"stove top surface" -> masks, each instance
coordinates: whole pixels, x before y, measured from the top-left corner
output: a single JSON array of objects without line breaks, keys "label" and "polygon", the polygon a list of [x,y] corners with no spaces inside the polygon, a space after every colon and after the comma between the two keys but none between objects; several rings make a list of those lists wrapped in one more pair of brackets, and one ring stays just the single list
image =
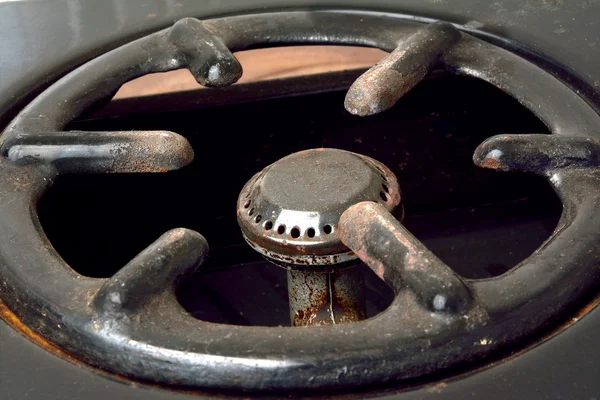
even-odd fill
[{"label": "stove top surface", "polygon": [[[250,10],[246,5],[229,2],[201,6],[192,2],[159,2],[141,1],[136,4],[115,1],[104,7],[84,2],[34,2],[0,3],[0,77],[0,92],[7,95],[0,102],[1,123],[5,124],[24,103],[31,99],[27,93],[45,88],[61,72],[71,68],[97,54],[140,35],[166,26],[183,16],[207,17]],[[570,5],[559,2],[473,2],[470,7],[458,0],[459,6],[452,7],[452,1],[406,4],[401,11],[395,2],[381,2],[372,8],[405,12],[427,18],[438,18],[465,25],[485,36],[489,34],[500,37],[491,39],[520,52],[546,68],[569,71],[569,84],[576,84],[577,79],[597,87],[600,73],[595,67],[600,59],[600,44],[598,19],[600,3],[591,1]],[[402,393],[387,392],[388,396],[400,398],[468,398],[483,396],[530,398],[583,397],[597,394],[600,389],[596,377],[600,375],[600,366],[594,361],[600,357],[600,344],[593,333],[600,329],[600,315],[597,309],[583,316],[579,321],[552,339],[518,356],[510,357],[497,365],[466,376],[444,380],[437,384]],[[0,321],[0,334],[3,356],[0,360],[0,375],[7,398],[18,398],[25,393],[42,398],[64,398],[66,392],[73,397],[102,398],[112,395],[122,398],[189,398],[187,393],[172,392],[111,379],[49,354],[24,338]],[[583,93],[597,110],[597,91]],[[330,5],[336,8],[351,8],[360,3],[351,1]],[[69,43],[65,52],[51,51],[54,43],[65,43]],[[268,1],[260,5],[253,4],[251,11],[271,10]],[[15,23],[24,19],[44,22],[29,25],[25,33],[22,24]],[[308,7],[306,2],[290,2],[290,7]],[[31,384],[30,374],[22,374],[25,369],[36,375],[35,385]],[[80,126],[93,125],[95,121],[80,121]],[[552,222],[543,223],[541,230],[551,228]],[[127,118],[111,123],[127,125]],[[412,229],[418,231],[420,224],[415,220]],[[46,219],[59,218],[46,213]],[[493,268],[486,273],[498,274]],[[219,262],[228,262],[225,256]],[[337,94],[328,94],[331,99]]]}]

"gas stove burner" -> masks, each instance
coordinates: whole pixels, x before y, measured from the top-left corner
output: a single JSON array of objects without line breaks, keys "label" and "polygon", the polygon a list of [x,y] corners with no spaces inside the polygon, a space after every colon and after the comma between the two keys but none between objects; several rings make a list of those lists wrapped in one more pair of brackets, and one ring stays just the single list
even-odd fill
[{"label": "gas stove burner", "polygon": [[378,202],[389,212],[400,204],[400,192],[397,180],[393,173],[381,163],[368,157],[343,150],[322,148],[303,151],[292,154],[267,167],[252,178],[244,187],[238,199],[237,215],[240,226],[247,242],[270,261],[288,269],[288,287],[291,321],[293,326],[326,325],[358,321],[365,318],[364,279],[359,270],[342,270],[356,263],[358,256],[344,245],[337,232],[337,228],[340,217],[349,207],[362,202]]},{"label": "gas stove burner", "polygon": [[[338,12],[285,13],[226,17],[204,22],[186,17],[168,28],[124,45],[85,63],[54,83],[18,113],[2,133],[0,167],[0,306],[7,310],[12,325],[49,347],[116,375],[146,382],[187,388],[270,391],[334,390],[355,387],[381,387],[403,381],[410,386],[429,376],[439,377],[477,361],[491,362],[499,353],[512,354],[547,332],[558,333],[580,317],[556,324],[599,290],[600,201],[600,116],[579,92],[524,58],[461,31],[447,23],[426,24],[393,16]],[[200,233],[179,227],[163,234],[109,278],[88,278],[73,271],[48,240],[39,223],[36,204],[45,191],[65,173],[155,173],[179,168],[191,161],[192,147],[184,138],[162,131],[64,132],[71,120],[111,97],[125,81],[146,73],[188,68],[200,83],[213,86],[232,85],[242,72],[232,53],[253,47],[309,43],[373,45],[391,53],[354,83],[345,106],[358,115],[383,112],[427,74],[439,69],[484,80],[515,98],[545,123],[551,133],[496,135],[478,146],[472,159],[480,167],[537,174],[547,179],[565,206],[558,228],[533,254],[505,273],[489,279],[464,279],[437,257],[389,212],[401,202],[398,186],[389,169],[366,157],[338,150],[313,150],[288,156],[257,175],[240,196],[240,223],[248,241],[294,266],[310,264],[314,271],[288,270],[288,277],[301,278],[308,286],[301,297],[290,295],[300,324],[311,324],[322,317],[323,326],[303,329],[252,327],[220,324],[199,320],[184,311],[177,299],[176,287],[204,263],[209,245]],[[326,270],[325,264],[344,262],[331,256],[345,254],[352,261],[351,249],[394,293],[394,302],[379,315],[364,323],[337,324],[361,318],[360,277],[351,276],[358,268]],[[347,310],[357,316],[336,315],[335,307],[348,298],[354,302]],[[315,313],[304,314],[303,305],[322,307]],[[585,314],[598,302],[586,302]]]},{"label": "gas stove burner", "polygon": [[315,267],[322,269],[332,265],[347,265],[358,258],[341,241],[337,232],[337,224],[342,213],[352,205],[365,201],[379,202],[390,212],[400,204],[400,191],[396,177],[386,166],[371,158],[344,150],[323,148],[303,151],[292,154],[267,167],[253,177],[244,187],[238,199],[237,214],[239,223],[245,238],[252,247],[274,263],[299,269]]}]

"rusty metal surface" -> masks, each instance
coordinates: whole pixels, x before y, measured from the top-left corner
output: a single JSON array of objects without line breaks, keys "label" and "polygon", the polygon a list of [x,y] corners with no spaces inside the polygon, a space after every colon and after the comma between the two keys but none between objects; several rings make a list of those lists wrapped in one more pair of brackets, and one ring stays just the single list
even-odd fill
[{"label": "rusty metal surface", "polygon": [[287,274],[288,278],[288,290],[290,305],[290,314],[292,326],[330,325],[335,324],[335,318],[331,309],[330,274],[315,272],[289,270]]},{"label": "rusty metal surface", "polygon": [[302,254],[290,255],[282,254],[276,251],[271,251],[254,243],[246,237],[244,237],[249,246],[262,255],[272,263],[287,269],[302,270],[310,271],[312,270],[324,272],[333,272],[333,270],[346,267],[349,264],[355,263],[357,258],[353,251],[348,251],[339,254],[321,255]]},{"label": "rusty metal surface", "polygon": [[308,326],[331,325],[356,322],[364,319],[366,314],[365,307],[364,278],[360,270],[356,268],[350,268],[328,273],[309,271],[288,270],[288,289],[290,304],[290,313],[292,326]]},{"label": "rusty metal surface", "polygon": [[350,268],[334,272],[330,276],[333,288],[332,303],[332,308],[336,323],[347,323],[356,322],[365,319],[366,315],[365,287],[364,276],[359,268]]},{"label": "rusty metal surface", "polygon": [[[29,134],[50,135],[65,128],[68,122],[90,108],[99,99],[107,100],[113,97],[123,83],[136,77],[152,72],[163,72],[183,68],[187,68],[199,84],[209,87],[220,87],[234,84],[242,76],[242,67],[220,37],[215,36],[202,22],[192,18],[185,18],[178,21],[171,28],[123,46],[131,56],[121,58],[116,62],[109,62],[111,68],[107,68],[101,56],[87,66],[96,65],[88,70],[95,79],[83,79],[68,87],[64,87],[47,99],[43,93],[38,99],[51,102],[51,106],[43,110],[37,110],[31,103],[7,126],[1,138],[3,147],[17,136],[24,133]],[[144,44],[138,48],[140,40]],[[149,54],[152,49],[159,50]],[[59,101],[64,96],[69,97]]]},{"label": "rusty metal surface", "polygon": [[361,201],[377,201],[390,211],[400,205],[400,189],[395,175],[385,166],[372,158],[342,150],[323,148],[303,151],[285,157],[257,173],[243,188],[238,199],[237,217],[244,236],[254,249],[267,257],[296,266],[313,266],[343,263],[356,258],[340,241],[337,231],[338,218],[346,208]]},{"label": "rusty metal surface", "polygon": [[470,292],[465,283],[446,265],[434,255],[407,230],[384,208],[374,202],[363,202],[348,208],[340,218],[340,238],[350,248],[383,280],[397,293],[408,287],[416,294],[424,307],[437,312],[463,312],[470,308],[472,301]]},{"label": "rusty metal surface", "polygon": [[[53,165],[34,163],[21,165],[1,157],[0,162],[0,295],[8,307],[23,323],[67,352],[95,366],[141,380],[179,386],[262,390],[335,389],[415,378],[482,360],[525,340],[550,325],[574,306],[574,302],[597,290],[600,274],[596,266],[600,240],[600,180],[597,170],[580,161],[564,166],[540,163],[535,173],[548,177],[565,205],[562,222],[553,236],[520,265],[500,277],[481,281],[461,281],[429,256],[381,208],[369,210],[374,219],[349,218],[364,234],[348,244],[359,252],[366,237],[376,231],[398,245],[388,253],[398,261],[386,264],[379,242],[364,243],[364,259],[382,259],[383,276],[399,289],[392,305],[375,319],[353,323],[312,327],[309,341],[305,329],[246,327],[206,323],[190,317],[177,303],[172,287],[179,277],[195,267],[201,252],[181,253],[206,244],[197,233],[188,232],[180,242],[168,234],[110,279],[91,279],[77,275],[56,253],[40,229],[35,210],[35,203],[59,172]],[[385,50],[393,50],[419,28],[396,19],[356,14],[285,14],[251,15],[214,20],[209,23],[187,20],[99,57],[63,78],[24,109],[1,136],[5,143],[23,133],[44,135],[64,128],[69,121],[99,100],[108,99],[125,80],[147,73],[188,66],[204,84],[218,86],[236,81],[241,71],[226,48],[237,50],[254,46],[299,42],[337,42],[347,44],[376,45]],[[598,138],[599,115],[575,92],[556,80],[553,76],[510,53],[464,34],[440,56],[445,70],[484,79],[512,95],[546,122],[553,134]],[[474,295],[466,302],[460,282]]]},{"label": "rusty metal surface", "polygon": [[[168,231],[134,258],[98,290],[90,303],[100,317],[94,321],[94,328],[102,330],[105,323],[109,329],[113,319],[134,315],[144,307],[151,306],[154,301],[163,300],[165,293],[170,294],[177,285],[199,267],[208,253],[208,244],[202,235],[187,229],[180,228]],[[159,280],[163,284],[158,287],[151,283]]]},{"label": "rusty metal surface", "polygon": [[571,137],[534,134],[526,134],[524,135],[501,135],[492,137],[483,142],[475,151],[473,157],[474,163],[481,167],[507,171],[535,172],[541,169],[554,170],[558,168],[581,167],[600,167],[600,140],[592,137],[581,137],[575,138]]},{"label": "rusty metal surface", "polygon": [[439,65],[440,55],[461,38],[461,33],[450,24],[438,22],[432,24],[408,37],[399,47],[358,78],[348,91],[344,104],[347,111],[360,116],[366,116],[383,112],[391,107],[405,94],[421,81],[429,71]]},{"label": "rusty metal surface", "polygon": [[187,166],[193,159],[194,153],[188,141],[180,135],[171,132],[161,131],[105,132],[92,132],[71,131],[42,134],[20,134],[4,146],[3,150],[5,155],[10,161],[18,163],[44,163],[52,165],[62,173],[117,173],[150,172],[165,172]]},{"label": "rusty metal surface", "polygon": [[252,178],[242,190],[238,199],[237,217],[243,234],[250,246],[276,264],[288,268],[288,290],[292,326],[332,325],[359,321],[365,318],[366,308],[364,293],[364,278],[356,268],[347,269],[347,264],[356,259],[356,254],[344,247],[338,235],[338,221],[343,211],[351,205],[365,200],[378,201],[384,209],[392,211],[400,204],[400,189],[396,178],[389,168],[369,157],[341,150],[322,148],[299,152],[286,157],[267,167]]}]

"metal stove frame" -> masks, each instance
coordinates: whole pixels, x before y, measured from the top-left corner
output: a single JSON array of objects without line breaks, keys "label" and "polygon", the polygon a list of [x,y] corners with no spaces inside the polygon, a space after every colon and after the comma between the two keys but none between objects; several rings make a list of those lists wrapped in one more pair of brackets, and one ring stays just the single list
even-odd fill
[{"label": "metal stove frame", "polygon": [[[233,83],[242,72],[230,52],[257,46],[297,43],[336,43],[374,46],[392,52],[410,37],[439,35],[438,29],[389,17],[335,12],[249,15],[205,21],[185,19],[168,29],[127,44],[95,59],[64,77],[26,107],[9,125],[2,135],[0,241],[0,297],[19,320],[58,347],[93,365],[130,378],[186,387],[251,389],[319,389],[348,387],[416,377],[485,357],[551,323],[573,305],[573,301],[597,289],[599,274],[595,254],[599,252],[600,218],[595,211],[600,201],[598,165],[600,117],[577,93],[540,68],[511,53],[463,33],[454,44],[433,48],[435,56],[429,66],[486,80],[515,97],[548,125],[553,135],[510,135],[491,138],[480,146],[473,159],[479,166],[538,173],[547,177],[563,201],[564,211],[556,233],[525,261],[501,277],[480,281],[464,281],[426,250],[391,215],[371,204],[360,204],[349,209],[340,222],[342,240],[395,289],[396,299],[389,309],[375,318],[355,324],[302,329],[223,326],[197,321],[187,315],[176,302],[173,287],[200,264],[208,249],[205,241],[198,233],[181,229],[166,233],[109,280],[85,278],[71,270],[52,249],[36,219],[35,203],[59,173],[162,171],[180,167],[192,159],[184,138],[165,132],[91,134],[78,132],[60,133],[69,121],[99,101],[109,98],[123,82],[142,74],[188,67],[203,84],[218,86]],[[386,248],[372,244],[373,237],[387,237],[392,245]],[[397,73],[411,73],[399,64],[393,64]],[[444,307],[437,307],[436,296],[444,296]]]}]

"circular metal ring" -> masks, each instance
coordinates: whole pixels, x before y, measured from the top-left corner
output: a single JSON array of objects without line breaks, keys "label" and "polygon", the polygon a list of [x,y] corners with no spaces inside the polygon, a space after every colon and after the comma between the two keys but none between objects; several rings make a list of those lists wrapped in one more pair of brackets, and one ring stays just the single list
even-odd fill
[{"label": "circular metal ring", "polygon": [[[235,388],[235,390],[341,388],[416,377],[483,358],[505,346],[522,340],[546,326],[574,302],[598,286],[600,271],[588,254],[597,254],[600,242],[600,179],[597,158],[600,116],[572,90],[545,71],[507,51],[463,33],[456,42],[443,49],[431,64],[458,74],[483,78],[513,96],[548,125],[553,135],[541,138],[537,134],[521,142],[518,137],[495,137],[479,148],[474,160],[481,165],[500,169],[527,170],[546,175],[564,203],[564,213],[555,233],[530,257],[502,276],[482,281],[461,280],[382,210],[370,205],[348,210],[344,220],[347,244],[396,290],[393,304],[376,318],[348,325],[296,328],[232,327],[195,320],[176,301],[173,288],[187,274],[199,267],[208,249],[203,237],[193,231],[178,229],[165,234],[110,279],[91,279],[76,274],[60,257],[45,236],[36,215],[36,202],[59,172],[163,170],[185,165],[189,160],[176,158],[188,148],[180,139],[163,132],[148,134],[144,140],[121,133],[85,141],[87,133],[60,133],[70,120],[95,103],[112,95],[125,81],[147,73],[188,67],[202,84],[217,86],[233,83],[242,71],[230,52],[245,48],[300,43],[366,45],[393,52],[424,26],[390,16],[341,12],[290,13],[247,15],[202,22],[186,18],[172,27],[127,44],[93,60],[62,78],[29,104],[2,133],[3,158],[0,159],[0,297],[25,324],[62,349],[93,365],[126,377],[172,385],[203,388]],[[377,249],[362,247],[369,235],[388,235],[397,245],[388,252],[402,266],[407,256],[414,256],[434,272],[432,280],[377,261]],[[86,158],[76,162],[59,152],[43,152],[43,158],[31,149],[47,149],[48,142],[57,146],[77,145]],[[169,155],[158,164],[138,165],[143,159],[135,150],[138,144],[153,154],[166,153]],[[368,226],[365,235],[352,235],[353,227]],[[355,211],[368,211],[369,218],[361,220]],[[109,155],[124,154],[115,165]],[[152,153],[155,143],[166,146]]]}]

